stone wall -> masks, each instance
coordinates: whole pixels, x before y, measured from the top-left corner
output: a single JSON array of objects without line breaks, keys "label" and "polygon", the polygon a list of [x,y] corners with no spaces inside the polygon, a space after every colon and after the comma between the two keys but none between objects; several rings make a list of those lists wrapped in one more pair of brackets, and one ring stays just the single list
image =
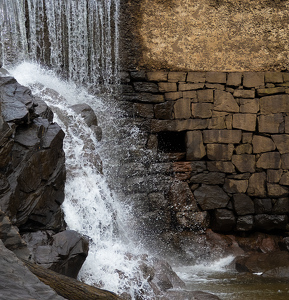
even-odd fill
[{"label": "stone wall", "polygon": [[218,231],[233,231],[244,232],[254,230],[288,230],[289,197],[289,72],[246,72],[242,73],[210,72],[155,72],[133,71],[122,73],[122,99],[137,123],[147,135],[146,147],[157,153],[153,166],[160,182],[167,173],[172,179],[162,201],[157,201],[154,193],[149,195],[146,201],[152,201],[163,213],[163,230],[175,228],[183,230],[197,230],[208,226]]},{"label": "stone wall", "polygon": [[135,0],[121,0],[120,52],[123,69],[136,68],[151,70],[155,69],[203,71],[263,71],[272,70],[279,71],[288,69],[289,5],[289,0],[258,0],[254,1],[246,0],[147,0],[140,1]]}]

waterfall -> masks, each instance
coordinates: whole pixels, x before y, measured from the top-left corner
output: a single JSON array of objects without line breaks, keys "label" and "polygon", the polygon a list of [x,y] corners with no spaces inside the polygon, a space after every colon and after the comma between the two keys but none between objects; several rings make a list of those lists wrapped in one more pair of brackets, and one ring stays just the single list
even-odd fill
[{"label": "waterfall", "polygon": [[0,63],[6,67],[28,60],[38,62],[53,69],[65,78],[91,87],[103,86],[107,86],[116,82],[118,73],[118,38],[119,0],[79,0],[75,1],[65,0],[0,0],[0,12],[3,17],[0,21]]}]

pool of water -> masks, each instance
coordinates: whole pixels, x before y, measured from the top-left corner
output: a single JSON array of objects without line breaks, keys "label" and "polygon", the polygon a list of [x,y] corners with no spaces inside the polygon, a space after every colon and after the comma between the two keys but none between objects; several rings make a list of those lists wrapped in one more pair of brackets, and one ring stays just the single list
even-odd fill
[{"label": "pool of water", "polygon": [[242,300],[246,299],[255,300],[289,300],[289,280],[284,279],[264,278],[259,274],[239,273],[233,270],[230,265],[234,258],[232,256],[213,263],[207,264],[202,264],[190,266],[182,266],[174,267],[174,269],[178,275],[186,284],[188,290],[197,290],[211,293],[216,295],[223,300]]}]

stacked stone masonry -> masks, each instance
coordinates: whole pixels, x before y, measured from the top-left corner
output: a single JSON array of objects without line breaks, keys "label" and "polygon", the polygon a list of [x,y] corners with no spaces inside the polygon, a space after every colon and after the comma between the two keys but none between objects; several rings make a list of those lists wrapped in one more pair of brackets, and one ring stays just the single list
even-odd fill
[{"label": "stacked stone masonry", "polygon": [[[131,71],[122,73],[122,100],[133,105],[133,117],[143,120],[142,127],[148,134],[147,147],[166,154],[174,168],[174,176],[188,185],[197,205],[189,211],[183,209],[179,212],[183,216],[188,213],[202,212],[210,215],[210,227],[219,231],[288,230],[289,200],[289,72],[247,72],[241,73],[211,72],[162,72]],[[182,224],[182,216],[178,220]]]}]

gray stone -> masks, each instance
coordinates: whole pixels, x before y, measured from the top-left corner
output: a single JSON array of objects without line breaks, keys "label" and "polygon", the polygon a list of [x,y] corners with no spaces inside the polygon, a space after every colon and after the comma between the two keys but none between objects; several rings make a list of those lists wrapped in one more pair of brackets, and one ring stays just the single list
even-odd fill
[{"label": "gray stone", "polygon": [[[192,103],[192,116],[195,118],[211,118],[212,114],[213,104],[209,103]],[[178,101],[180,101],[179,99]]]},{"label": "gray stone", "polygon": [[257,153],[268,152],[272,151],[276,149],[276,147],[272,139],[267,137],[258,135],[254,135],[253,138],[252,142],[253,146],[253,153]]},{"label": "gray stone", "polygon": [[234,193],[246,193],[248,186],[248,180],[244,180],[230,179],[226,178],[225,180],[225,184],[224,184],[223,188],[226,192],[231,194]]},{"label": "gray stone", "polygon": [[200,173],[193,175],[190,179],[190,183],[196,183],[216,185],[219,184],[224,184],[225,176],[225,174],[224,173],[216,172],[210,172],[208,173]]},{"label": "gray stone", "polygon": [[136,92],[138,92],[157,93],[159,92],[158,85],[156,83],[150,82],[135,82],[134,81],[133,86]]},{"label": "gray stone", "polygon": [[201,187],[194,191],[194,195],[196,200],[202,209],[203,210],[207,210],[226,207],[227,204],[229,200],[228,196],[219,186],[203,185]]},{"label": "gray stone", "polygon": [[134,103],[133,107],[134,115],[136,116],[150,119],[154,117],[154,109],[152,104],[136,103]]},{"label": "gray stone", "polygon": [[207,144],[207,153],[208,159],[215,161],[227,161],[231,160],[233,153],[234,149],[234,145],[230,144]]},{"label": "gray stone", "polygon": [[270,133],[283,133],[284,131],[284,118],[282,114],[280,113],[275,113],[277,114],[264,115],[260,115],[258,118],[259,132]]},{"label": "gray stone", "polygon": [[163,209],[167,208],[168,203],[168,199],[164,196],[164,193],[154,192],[156,193],[150,193],[148,196],[150,207],[151,210],[156,210]]},{"label": "gray stone", "polygon": [[233,128],[240,129],[247,131],[255,131],[256,129],[256,115],[254,114],[249,114],[242,113],[238,114],[233,114]]},{"label": "gray stone", "polygon": [[203,158],[206,154],[206,149],[203,143],[202,132],[200,131],[187,131],[186,134],[186,159],[189,160],[198,160]]},{"label": "gray stone", "polygon": [[234,209],[237,215],[241,216],[243,215],[247,215],[254,214],[255,210],[254,207],[254,203],[250,197],[245,194],[237,194],[233,196],[233,203]]},{"label": "gray stone", "polygon": [[236,218],[233,212],[227,209],[216,209],[214,215],[214,223],[212,224],[213,230],[220,231],[224,232],[233,230],[236,224]]},{"label": "gray stone", "polygon": [[257,169],[258,168],[267,169],[279,169],[281,166],[281,157],[279,152],[265,152],[267,153],[262,153],[256,164]]},{"label": "gray stone", "polygon": [[288,153],[289,151],[289,135],[282,134],[284,135],[272,135],[272,137],[276,145],[278,150],[279,150],[280,154]]},{"label": "gray stone", "polygon": [[280,214],[289,213],[289,201],[288,197],[284,198],[280,198],[275,200],[272,211],[272,214]]},{"label": "gray stone", "polygon": [[258,214],[271,214],[272,210],[272,203],[271,199],[265,198],[267,199],[260,199],[256,198],[255,200],[254,198],[255,209],[255,213]]},{"label": "gray stone", "polygon": [[223,91],[218,91],[218,89],[215,93],[214,110],[218,111],[231,112],[235,113],[239,112],[239,106],[234,98],[231,93]]},{"label": "gray stone", "polygon": [[241,216],[237,218],[237,222],[236,229],[238,231],[249,231],[253,229],[254,222],[254,218],[253,215],[247,215],[245,216]]},{"label": "gray stone", "polygon": [[246,154],[243,154],[239,155],[233,155],[232,158],[232,163],[234,164],[238,171],[243,173],[248,172],[252,173],[255,172],[255,155]]},{"label": "gray stone", "polygon": [[145,70],[142,70],[138,71],[132,71],[131,70],[130,75],[133,80],[137,80],[142,81],[146,80],[146,72]]},{"label": "gray stone", "polygon": [[242,131],[240,130],[205,130],[204,129],[203,134],[204,143],[216,143],[235,144],[240,143],[242,136]]},{"label": "gray stone", "polygon": [[266,173],[264,172],[260,172],[262,173],[253,173],[249,179],[249,185],[247,190],[247,194],[250,196],[261,197],[265,197],[266,195],[266,189],[265,185],[266,181]]},{"label": "gray stone", "polygon": [[188,229],[194,231],[194,232],[199,231],[204,232],[208,228],[210,220],[210,217],[208,212],[199,212],[185,211],[183,212],[178,212],[176,215],[177,220],[178,224],[178,228],[182,229]]},{"label": "gray stone", "polygon": [[253,88],[251,87],[257,88],[261,87],[265,85],[264,78],[264,73],[262,72],[244,72],[243,75],[244,76],[243,81],[243,86],[247,88]]}]

